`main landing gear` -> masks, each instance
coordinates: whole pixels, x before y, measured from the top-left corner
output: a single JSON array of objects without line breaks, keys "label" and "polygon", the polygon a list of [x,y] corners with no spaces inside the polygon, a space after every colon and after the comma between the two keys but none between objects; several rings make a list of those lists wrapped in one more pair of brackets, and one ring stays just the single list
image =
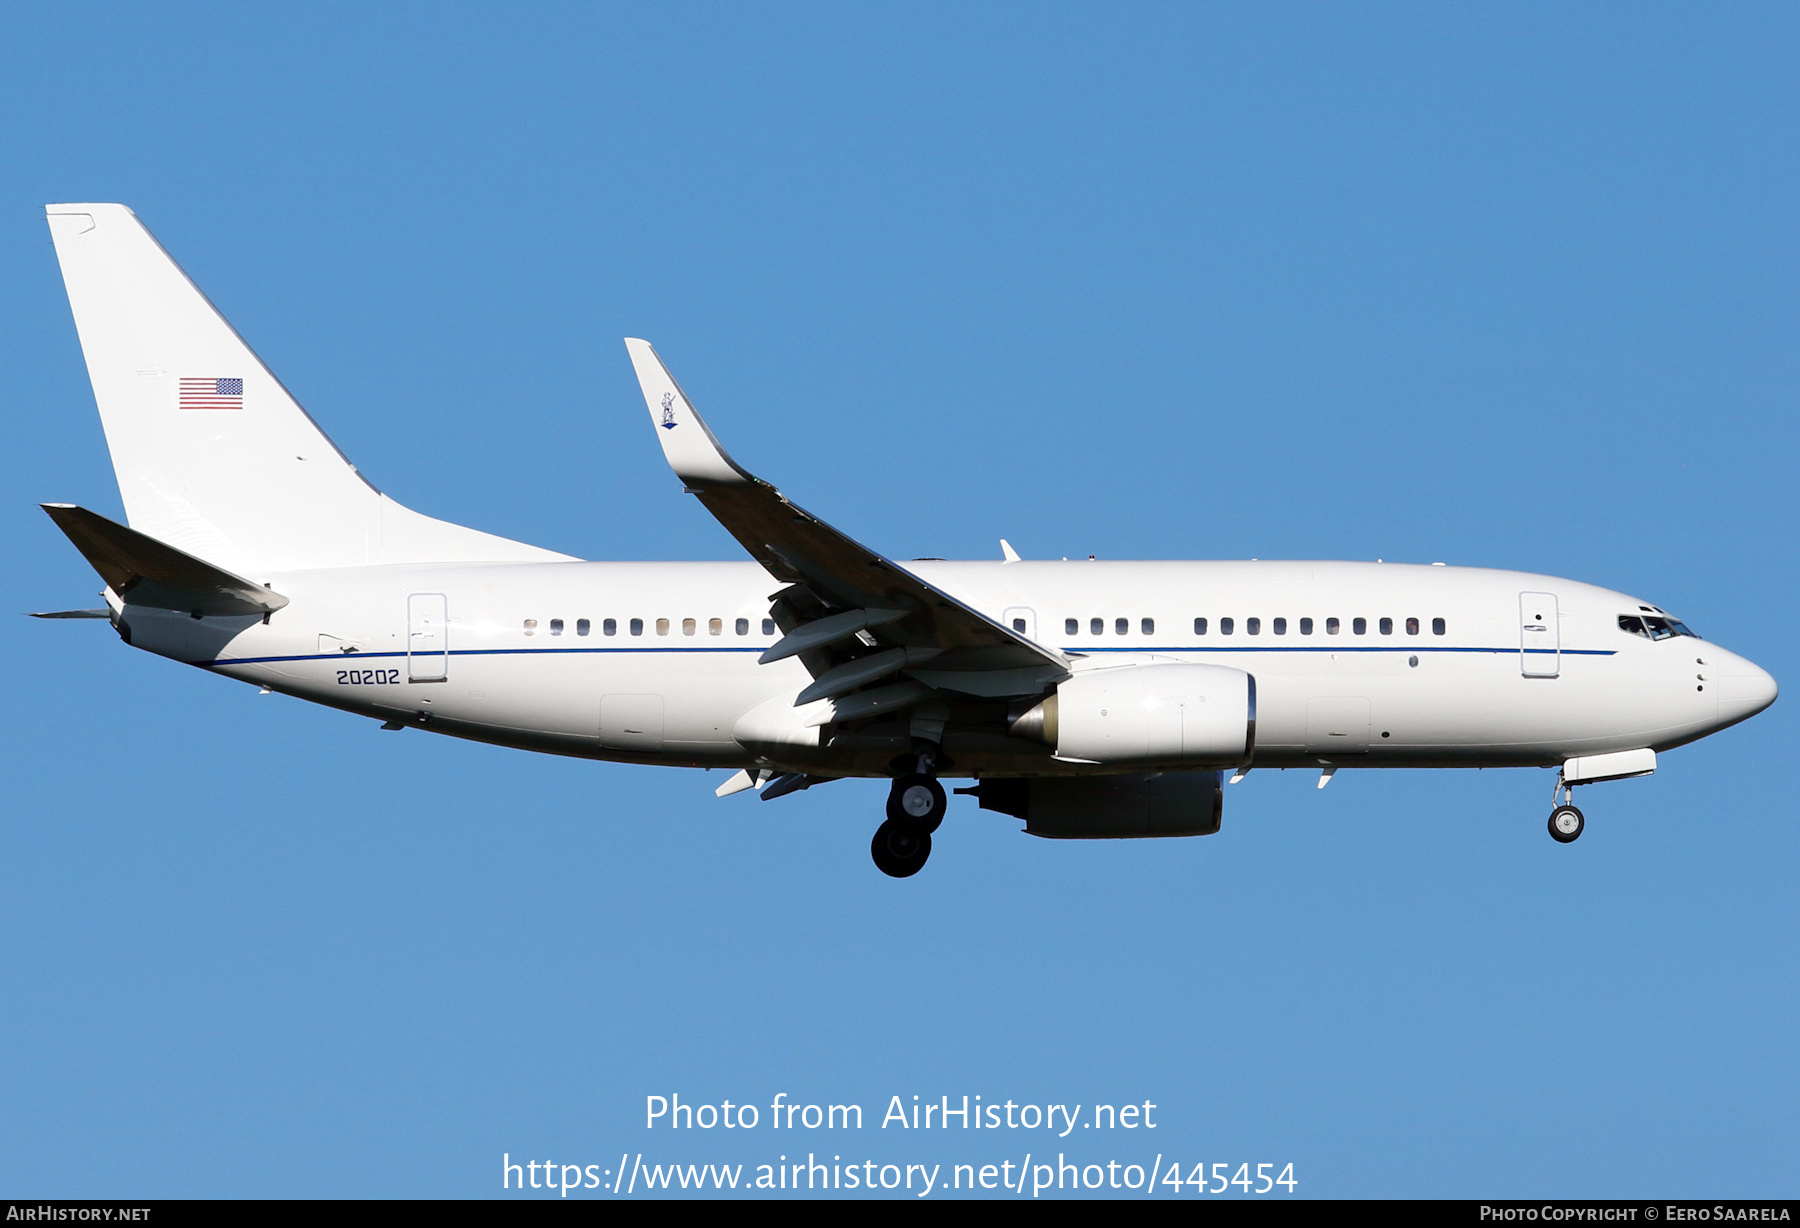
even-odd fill
[{"label": "main landing gear", "polygon": [[1548,830],[1551,837],[1560,843],[1569,844],[1579,838],[1586,826],[1582,812],[1572,804],[1572,787],[1564,783],[1559,775],[1554,796],[1556,803],[1548,822]]},{"label": "main landing gear", "polygon": [[946,792],[932,773],[936,758],[931,752],[921,752],[913,770],[897,777],[894,781],[886,807],[887,819],[876,831],[871,844],[871,855],[876,865],[883,873],[896,878],[910,877],[923,867],[931,852],[931,834],[941,825],[947,809]]},{"label": "main landing gear", "polygon": [[890,821],[909,824],[928,834],[935,831],[942,822],[947,806],[945,790],[934,777],[919,773],[913,773],[899,778],[894,782],[887,804],[887,816]]},{"label": "main landing gear", "polygon": [[882,823],[872,839],[871,854],[877,868],[890,877],[903,878],[915,874],[923,867],[931,852],[931,835],[909,824],[889,820]]}]

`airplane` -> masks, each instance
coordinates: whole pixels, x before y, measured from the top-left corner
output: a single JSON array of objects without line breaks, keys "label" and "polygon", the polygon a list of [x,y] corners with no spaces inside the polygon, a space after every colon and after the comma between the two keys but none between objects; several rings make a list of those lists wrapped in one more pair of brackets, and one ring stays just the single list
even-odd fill
[{"label": "airplane", "polygon": [[1648,601],[1573,580],[1501,570],[1378,562],[1025,560],[1003,540],[1001,561],[891,560],[833,528],[733,461],[647,341],[625,340],[663,456],[684,486],[744,547],[750,562],[591,562],[424,516],[383,495],[345,457],[126,206],[105,204],[51,204],[45,209],[124,505],[126,525],[71,503],[42,506],[103,579],[105,607],[37,616],[107,619],[125,644],[265,689],[373,718],[386,730],[418,729],[521,749],[616,762],[732,770],[718,796],[758,790],[765,801],[847,777],[891,780],[887,809],[870,842],[876,867],[900,879],[924,866],[949,803],[942,781],[1038,837],[1069,839],[1187,837],[1219,832],[1225,786],[1255,769],[1317,769],[1320,789],[1341,769],[1556,767],[1549,835],[1568,844],[1585,830],[1574,787],[1653,773],[1658,755],[1752,717],[1776,700],[1775,679]]}]

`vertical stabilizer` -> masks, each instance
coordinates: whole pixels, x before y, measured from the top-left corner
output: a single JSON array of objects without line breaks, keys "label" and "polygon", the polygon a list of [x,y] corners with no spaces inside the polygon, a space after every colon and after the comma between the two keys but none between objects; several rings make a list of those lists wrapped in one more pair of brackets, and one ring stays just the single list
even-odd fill
[{"label": "vertical stabilizer", "polygon": [[567,556],[419,515],[381,494],[359,474],[127,207],[119,204],[47,205],[48,219],[130,527],[194,556],[239,573],[406,562],[556,560]]}]

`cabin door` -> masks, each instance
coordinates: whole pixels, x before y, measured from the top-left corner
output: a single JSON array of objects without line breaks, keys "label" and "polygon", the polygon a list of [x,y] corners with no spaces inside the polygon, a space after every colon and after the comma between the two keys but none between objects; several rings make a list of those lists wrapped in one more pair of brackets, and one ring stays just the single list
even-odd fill
[{"label": "cabin door", "polygon": [[1520,662],[1522,674],[1527,677],[1558,677],[1560,670],[1560,636],[1558,603],[1555,594],[1526,592],[1520,594]]},{"label": "cabin door", "polygon": [[407,653],[408,679],[412,682],[439,682],[447,680],[447,600],[444,594],[412,594],[408,600],[408,630]]}]

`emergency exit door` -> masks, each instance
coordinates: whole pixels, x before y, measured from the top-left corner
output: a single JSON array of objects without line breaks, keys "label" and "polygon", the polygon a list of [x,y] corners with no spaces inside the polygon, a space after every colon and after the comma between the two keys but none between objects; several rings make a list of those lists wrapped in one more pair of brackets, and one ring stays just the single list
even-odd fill
[{"label": "emergency exit door", "polygon": [[1036,641],[1036,615],[1033,609],[1025,607],[1009,607],[1003,611],[1002,621],[1005,626],[1028,639]]},{"label": "emergency exit door", "polygon": [[408,598],[408,630],[407,653],[408,679],[412,682],[437,682],[447,680],[447,600],[444,594],[413,594]]},{"label": "emergency exit door", "polygon": [[1557,598],[1554,594],[1526,592],[1520,594],[1520,661],[1522,674],[1527,677],[1558,677],[1560,669],[1560,634]]}]

